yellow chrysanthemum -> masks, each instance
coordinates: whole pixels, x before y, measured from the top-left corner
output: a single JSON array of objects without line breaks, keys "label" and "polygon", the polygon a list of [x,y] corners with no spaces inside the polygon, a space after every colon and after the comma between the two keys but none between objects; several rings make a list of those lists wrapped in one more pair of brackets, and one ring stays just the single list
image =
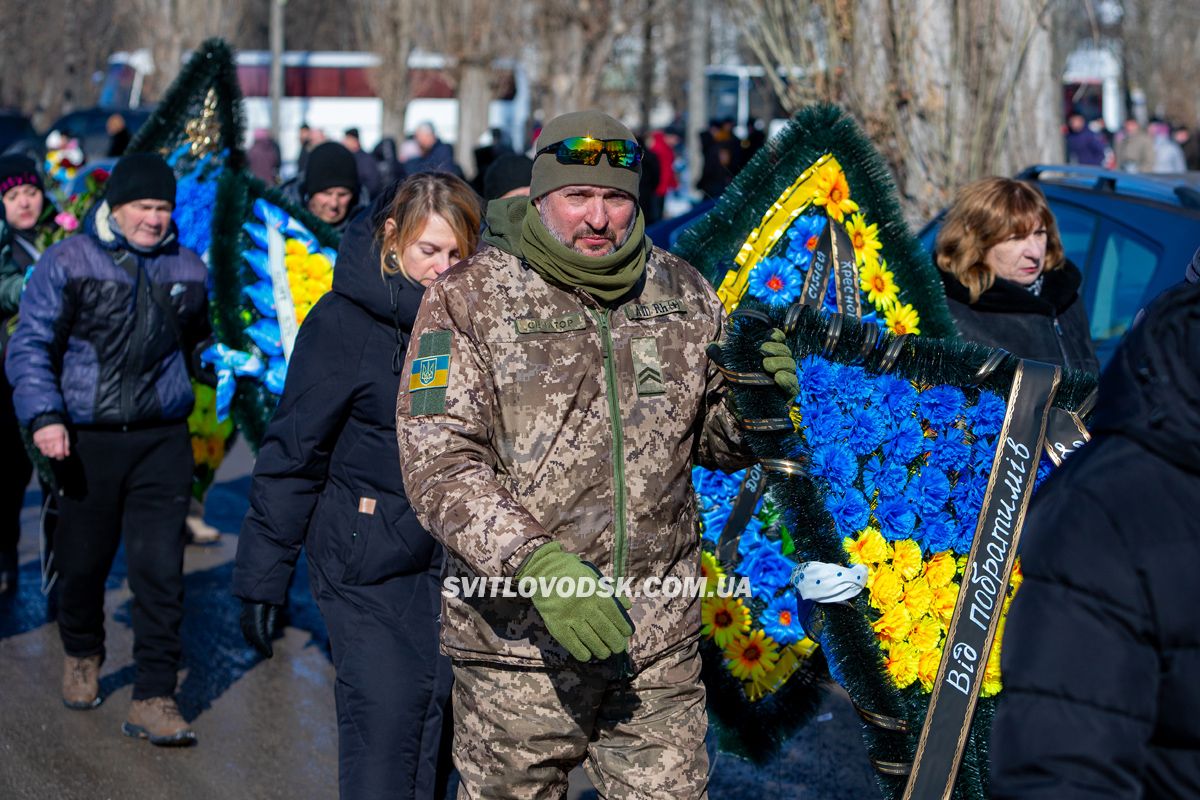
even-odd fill
[{"label": "yellow chrysanthemum", "polygon": [[861,266],[876,263],[881,249],[881,244],[878,237],[878,224],[872,224],[868,225],[862,213],[856,213],[851,218],[846,228],[852,242],[855,251],[857,263]]},{"label": "yellow chrysanthemum", "polygon": [[894,643],[903,641],[907,636],[912,626],[911,618],[904,606],[900,604],[887,609],[880,618],[873,623],[872,628],[883,643]]},{"label": "yellow chrysanthemum", "polygon": [[1011,594],[1014,595],[1023,581],[1023,574],[1021,568],[1020,556],[1016,556],[1010,578]]},{"label": "yellow chrysanthemum", "polygon": [[323,253],[317,253],[306,256],[304,263],[304,271],[309,279],[318,281],[327,280],[331,280],[332,266],[328,258]]},{"label": "yellow chrysanthemum", "polygon": [[888,328],[896,335],[912,334],[916,335],[920,333],[918,313],[910,303],[901,305],[897,302],[885,311],[885,321]]},{"label": "yellow chrysanthemum", "polygon": [[957,573],[957,565],[953,554],[947,551],[943,551],[933,555],[925,564],[925,576],[932,589],[938,589],[948,585],[953,580]]},{"label": "yellow chrysanthemum", "polygon": [[895,542],[893,552],[892,565],[904,580],[909,580],[920,574],[923,564],[920,545],[912,539],[905,539]]},{"label": "yellow chrysanthemum", "polygon": [[898,287],[894,280],[894,275],[887,267],[886,261],[869,262],[864,266],[860,275],[860,287],[867,292],[868,299],[878,310],[885,311],[893,306],[898,296]]},{"label": "yellow chrysanthemum", "polygon": [[931,616],[926,615],[919,618],[913,625],[909,633],[907,641],[921,652],[938,649],[941,642],[942,632],[942,625]]},{"label": "yellow chrysanthemum", "polygon": [[300,241],[296,239],[285,239],[285,252],[286,256],[306,256],[308,253],[307,247]]},{"label": "yellow chrysanthemum", "polygon": [[959,589],[957,585],[952,583],[948,586],[938,588],[933,591],[933,598],[932,607],[934,614],[947,626],[953,615]]},{"label": "yellow chrysanthemum", "polygon": [[725,573],[714,555],[707,551],[702,551],[701,556],[700,574],[705,580],[705,584],[704,597],[712,596],[717,590],[722,579],[725,578]]},{"label": "yellow chrysanthemum", "polygon": [[817,178],[816,192],[813,203],[818,206],[824,206],[828,215],[840,224],[844,222],[845,214],[859,210],[858,204],[851,199],[849,186],[843,171],[838,167],[831,165],[826,165],[820,169]]},{"label": "yellow chrysanthemum", "polygon": [[934,649],[921,652],[918,661],[917,674],[923,690],[927,693],[931,691],[939,668],[942,655],[942,649]]},{"label": "yellow chrysanthemum", "polygon": [[1000,693],[1002,686],[1000,664],[1000,655],[1003,632],[1003,624],[998,631],[988,658],[983,677],[980,694],[984,697],[990,697]]},{"label": "yellow chrysanthemum", "polygon": [[718,647],[725,648],[733,639],[749,630],[750,617],[748,611],[740,598],[714,596],[702,600],[702,635],[712,639]]},{"label": "yellow chrysanthemum", "polygon": [[871,566],[879,564],[887,560],[890,554],[889,545],[876,528],[865,528],[856,539],[848,537],[843,540],[843,544],[852,564],[860,564]]},{"label": "yellow chrysanthemum", "polygon": [[882,611],[890,609],[902,600],[904,588],[904,582],[894,568],[885,565],[873,570],[874,577],[869,588],[871,606]]},{"label": "yellow chrysanthemum", "polygon": [[918,577],[906,583],[903,601],[906,608],[914,619],[926,614],[931,608],[933,600],[933,591],[924,577]]},{"label": "yellow chrysanthemum", "polygon": [[778,645],[760,629],[756,629],[748,635],[735,637],[724,649],[724,655],[729,669],[734,676],[743,680],[761,680],[763,676],[775,666],[779,657]]},{"label": "yellow chrysanthemum", "polygon": [[916,648],[906,643],[899,642],[892,645],[885,659],[885,666],[888,673],[897,687],[903,689],[910,685],[917,679],[920,654]]}]

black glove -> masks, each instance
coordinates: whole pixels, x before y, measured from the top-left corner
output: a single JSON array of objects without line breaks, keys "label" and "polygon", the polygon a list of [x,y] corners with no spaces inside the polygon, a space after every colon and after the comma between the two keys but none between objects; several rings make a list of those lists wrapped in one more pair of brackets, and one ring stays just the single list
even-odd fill
[{"label": "black glove", "polygon": [[271,658],[273,654],[272,638],[274,633],[279,606],[272,604],[248,601],[244,601],[240,617],[241,630],[246,642],[265,658]]}]

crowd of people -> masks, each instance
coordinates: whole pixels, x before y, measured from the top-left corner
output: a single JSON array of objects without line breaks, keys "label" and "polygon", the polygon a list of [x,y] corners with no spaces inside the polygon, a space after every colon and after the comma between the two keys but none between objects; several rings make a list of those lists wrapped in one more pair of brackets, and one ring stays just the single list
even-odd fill
[{"label": "crowd of people", "polygon": [[[241,629],[249,645],[268,659],[298,557],[306,550],[313,593],[328,629],[335,671],[341,797],[443,797],[456,770],[461,797],[561,797],[571,768],[583,764],[602,797],[704,797],[708,769],[697,597],[593,596],[448,596],[442,578],[484,576],[534,582],[609,578],[696,578],[701,569],[690,468],[741,469],[755,461],[737,426],[724,376],[705,354],[726,324],[714,289],[692,266],[652,244],[645,231],[679,183],[673,168],[679,136],[659,130],[643,140],[607,113],[562,114],[541,128],[530,156],[496,149],[473,189],[429,124],[400,146],[367,152],[353,127],[336,143],[307,128],[297,176],[280,187],[287,197],[342,234],[332,288],[300,327],[280,404],[260,446],[231,589],[242,602]],[[184,537],[192,465],[186,425],[194,379],[207,379],[193,356],[209,336],[205,263],[175,238],[175,176],[160,155],[123,155],[80,233],[41,252],[37,231],[54,220],[36,165],[17,156],[0,159],[6,226],[0,304],[5,320],[4,442],[23,479],[6,486],[0,545],[0,592],[15,582],[20,507],[31,471],[20,429],[52,467],[57,504],[58,627],[63,650],[62,702],[75,711],[97,707],[105,648],[104,587],[118,544],[124,541],[133,606],[135,684],[123,732],[166,747],[196,743],[174,699],[181,654]],[[992,750],[996,797],[1187,796],[1200,782],[1189,678],[1195,635],[1187,617],[1189,556],[1197,547],[1186,508],[1198,487],[1200,289],[1185,284],[1151,306],[1104,376],[1094,442],[1049,481],[1029,513],[1024,589],[1014,603],[1004,650],[1006,683]],[[935,258],[954,323],[963,338],[1070,369],[1098,373],[1077,267],[1066,260],[1053,213],[1036,186],[1005,178],[987,178],[961,187],[937,238]],[[722,120],[704,135],[699,191],[719,196],[765,137],[742,142]],[[268,184],[279,180],[278,146],[257,134],[248,164]],[[1148,164],[1152,149],[1132,126],[1114,148],[1120,163]],[[1108,157],[1071,119],[1071,152],[1080,160]],[[765,373],[796,373],[787,347],[764,352]]]},{"label": "crowd of people", "polygon": [[1200,170],[1200,140],[1189,127],[1156,119],[1150,120],[1145,127],[1134,117],[1127,118],[1120,131],[1110,134],[1100,118],[1089,122],[1082,113],[1074,112],[1068,116],[1065,144],[1069,162],[1139,173],[1163,173],[1174,174]]}]

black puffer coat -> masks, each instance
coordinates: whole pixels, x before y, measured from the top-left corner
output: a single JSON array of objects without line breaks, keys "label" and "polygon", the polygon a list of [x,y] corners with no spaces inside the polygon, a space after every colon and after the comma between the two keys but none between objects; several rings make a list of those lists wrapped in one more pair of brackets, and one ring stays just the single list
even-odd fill
[{"label": "black puffer coat", "polygon": [[950,311],[960,335],[967,340],[1005,349],[1019,357],[1095,373],[1099,373],[1099,364],[1090,334],[1087,316],[1079,294],[1082,277],[1078,269],[1069,260],[1059,269],[1045,272],[1040,293],[1036,294],[1013,282],[999,279],[972,304],[968,289],[953,276],[945,272],[941,274]]},{"label": "black puffer coat", "polygon": [[351,226],[340,248],[331,291],[316,304],[299,330],[280,405],[263,441],[255,467],[250,509],[243,523],[234,578],[234,594],[246,600],[282,605],[302,543],[332,578],[350,585],[372,585],[400,575],[426,572],[441,548],[417,522],[402,485],[395,431],[395,404],[408,336],[424,290],[400,277],[384,280],[379,269],[378,249],[363,211]]},{"label": "black puffer coat", "polygon": [[991,741],[991,796],[996,799],[1067,800],[1081,798],[1200,798],[1200,579],[1200,528],[1195,507],[1200,496],[1200,287],[1187,284],[1164,293],[1122,343],[1102,378],[1092,441],[1048,479],[1034,500],[1021,544],[1024,579],[1011,608],[1002,649],[1003,691]]}]

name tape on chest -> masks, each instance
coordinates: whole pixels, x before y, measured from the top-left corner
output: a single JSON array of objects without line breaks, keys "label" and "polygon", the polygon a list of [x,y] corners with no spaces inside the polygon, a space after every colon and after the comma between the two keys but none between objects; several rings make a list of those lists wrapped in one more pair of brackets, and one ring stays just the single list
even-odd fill
[{"label": "name tape on chest", "polygon": [[561,333],[579,330],[583,330],[587,327],[583,314],[578,312],[574,312],[562,316],[546,319],[528,318],[515,320],[516,333],[520,335],[543,333]]},{"label": "name tape on chest", "polygon": [[646,304],[638,303],[631,303],[624,306],[625,315],[630,320],[641,320],[671,314],[686,314],[687,310],[686,305],[681,298],[672,298]]}]

